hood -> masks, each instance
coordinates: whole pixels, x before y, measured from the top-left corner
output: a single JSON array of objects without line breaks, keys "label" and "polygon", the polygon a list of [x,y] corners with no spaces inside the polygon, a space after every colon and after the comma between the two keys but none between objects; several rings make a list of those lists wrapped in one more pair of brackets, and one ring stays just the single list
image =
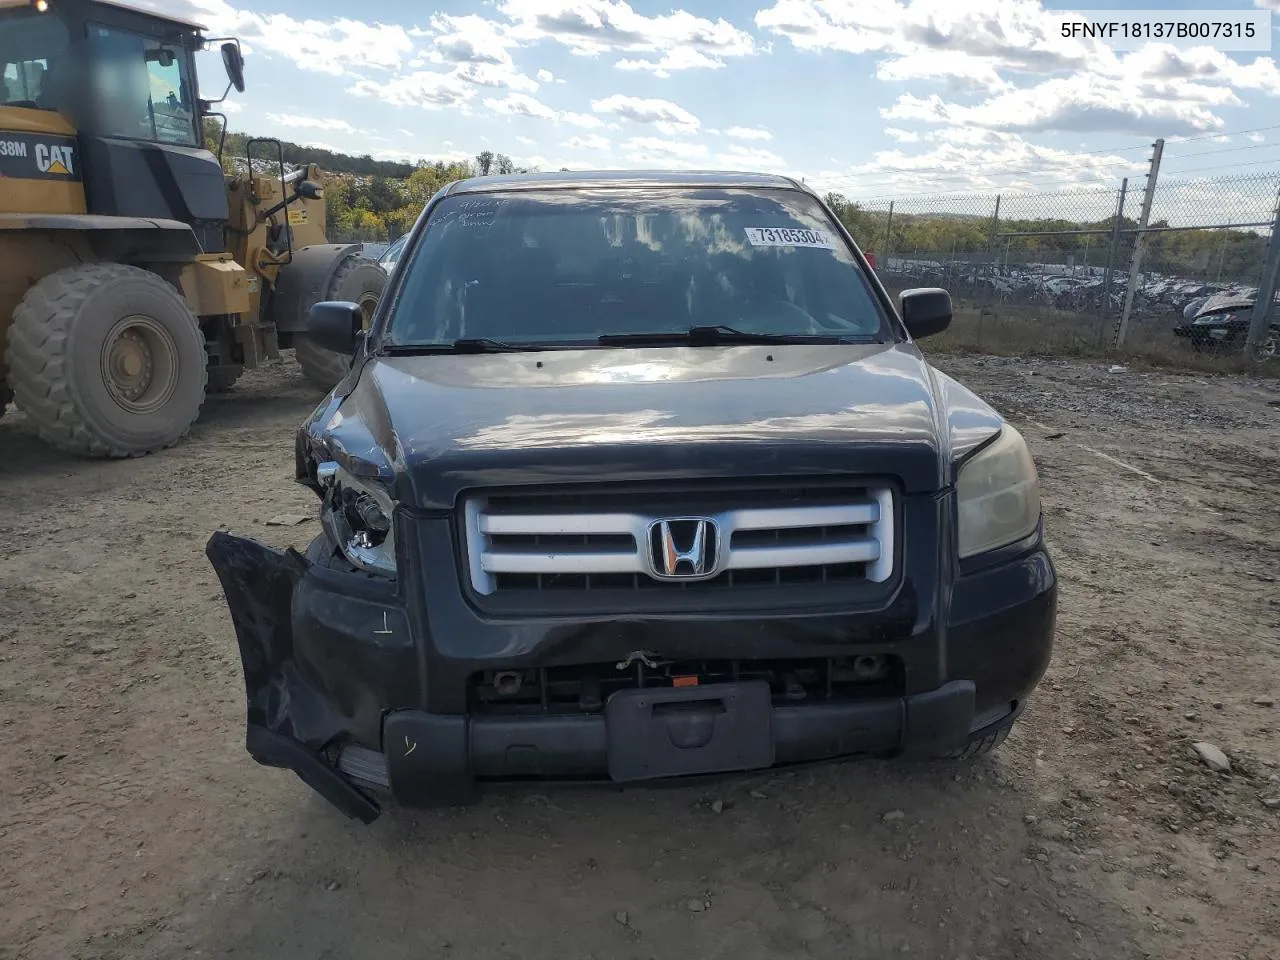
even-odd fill
[{"label": "hood", "polygon": [[1255,302],[1255,297],[1249,296],[1234,292],[1230,292],[1209,297],[1200,303],[1195,312],[1194,319],[1199,319],[1209,316],[1230,312],[1251,311]]},{"label": "hood", "polygon": [[907,492],[933,491],[950,483],[952,461],[996,433],[1003,421],[990,407],[957,382],[928,366],[912,344],[629,348],[385,358],[369,358],[347,396],[332,395],[304,427],[304,434],[336,456],[393,481],[396,499],[430,509],[451,509],[460,491],[470,488],[599,480],[640,480],[884,474],[896,477]]}]

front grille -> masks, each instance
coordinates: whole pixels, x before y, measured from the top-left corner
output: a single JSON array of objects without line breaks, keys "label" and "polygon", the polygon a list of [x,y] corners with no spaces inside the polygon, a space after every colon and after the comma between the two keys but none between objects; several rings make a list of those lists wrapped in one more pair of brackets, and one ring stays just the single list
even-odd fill
[{"label": "front grille", "polygon": [[846,483],[768,488],[690,489],[648,492],[523,494],[476,496],[464,502],[465,540],[472,589],[482,598],[519,593],[645,592],[714,594],[729,590],[887,583],[894,569],[894,495],[887,485],[851,485]]},{"label": "front grille", "polygon": [[621,690],[643,688],[661,689],[679,686],[762,680],[770,684],[774,702],[778,706],[899,696],[903,694],[905,679],[901,660],[894,656],[867,655],[831,658],[751,660],[743,659],[696,661],[641,661],[478,672],[469,679],[470,710],[480,714],[599,713],[610,695]]}]

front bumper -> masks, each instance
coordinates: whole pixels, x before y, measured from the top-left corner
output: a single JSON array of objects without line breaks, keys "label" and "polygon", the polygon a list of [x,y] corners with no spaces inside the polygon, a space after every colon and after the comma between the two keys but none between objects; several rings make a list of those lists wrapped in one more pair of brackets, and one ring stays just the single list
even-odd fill
[{"label": "front bumper", "polygon": [[[246,748],[259,763],[291,770],[346,814],[369,823],[379,815],[379,793],[409,807],[469,804],[484,781],[522,779],[630,781],[681,775],[712,774],[858,756],[941,755],[1014,722],[1049,664],[1056,611],[1056,575],[1039,535],[980,569],[960,572],[942,616],[877,631],[873,614],[736,619],[506,624],[513,656],[496,644],[482,662],[455,655],[467,640],[455,616],[450,637],[437,637],[422,604],[404,599],[395,585],[330,562],[320,540],[306,556],[219,532],[210,539],[206,552],[221,580],[237,632],[248,700]],[[752,682],[708,684],[686,690],[648,687],[640,711],[672,708],[663,721],[639,726],[623,712],[634,695],[613,695],[598,712],[492,716],[469,709],[463,679],[473,670],[625,659],[630,651],[660,649],[664,645],[682,658],[719,657],[732,648],[756,659],[886,653],[901,657],[906,678],[900,695],[795,704],[775,703]],[[472,630],[493,629],[478,618]]]}]

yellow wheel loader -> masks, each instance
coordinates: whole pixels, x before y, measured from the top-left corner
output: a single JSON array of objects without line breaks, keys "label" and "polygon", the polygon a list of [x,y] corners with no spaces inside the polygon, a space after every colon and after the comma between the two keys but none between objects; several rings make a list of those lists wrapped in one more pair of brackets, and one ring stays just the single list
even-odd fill
[{"label": "yellow wheel loader", "polygon": [[[241,374],[292,346],[307,378],[329,390],[345,372],[350,359],[324,350],[306,339],[304,322],[311,303],[334,298],[362,304],[366,326],[386,282],[383,269],[360,255],[360,244],[327,244],[321,174],[314,164],[288,172],[279,140],[250,140],[244,173],[224,174],[219,157],[205,147],[204,119],[221,116],[216,107],[232,89],[244,90],[243,63],[238,40],[206,37],[199,25],[104,0],[0,0],[0,345],[0,408],[13,399],[45,441],[71,453],[97,457],[139,456],[171,445],[186,437],[207,393],[229,388]],[[228,81],[222,100],[199,99],[194,54],[218,42]]]}]

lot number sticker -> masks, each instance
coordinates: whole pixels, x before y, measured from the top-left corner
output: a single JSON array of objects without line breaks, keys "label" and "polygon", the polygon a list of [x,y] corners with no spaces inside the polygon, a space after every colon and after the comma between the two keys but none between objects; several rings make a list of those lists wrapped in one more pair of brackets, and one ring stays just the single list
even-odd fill
[{"label": "lot number sticker", "polygon": [[752,246],[779,247],[785,246],[810,247],[834,249],[835,245],[832,237],[824,232],[810,229],[767,227],[745,228],[748,241]]}]

